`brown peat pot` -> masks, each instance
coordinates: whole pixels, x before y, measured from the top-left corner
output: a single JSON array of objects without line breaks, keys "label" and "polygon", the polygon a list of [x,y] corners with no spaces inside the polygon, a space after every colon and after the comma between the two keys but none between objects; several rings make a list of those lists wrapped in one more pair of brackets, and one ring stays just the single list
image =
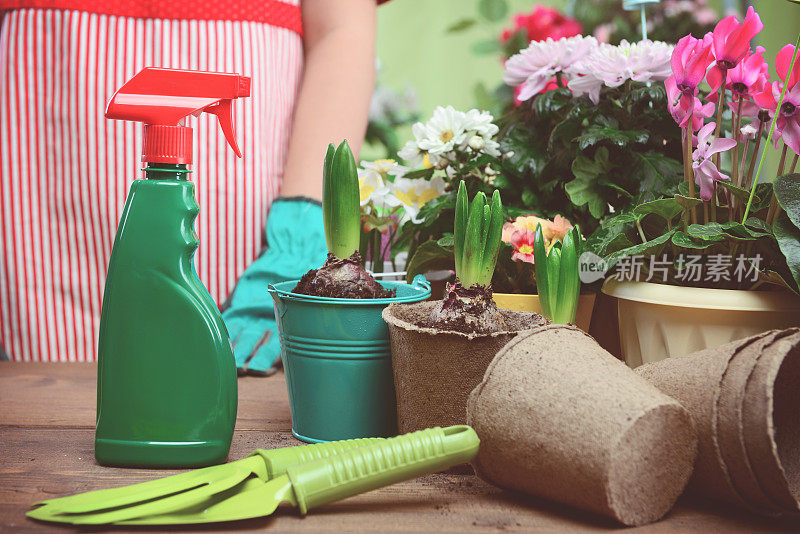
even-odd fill
[{"label": "brown peat pot", "polygon": [[383,311],[383,317],[388,325],[390,335],[393,373],[396,396],[399,432],[404,433],[436,426],[451,426],[465,423],[467,398],[472,390],[482,379],[487,367],[499,350],[520,332],[547,323],[546,319],[537,313],[500,310],[509,329],[488,334],[470,334],[454,331],[435,329],[427,326],[431,310],[441,303],[435,300],[411,304],[392,304]]}]

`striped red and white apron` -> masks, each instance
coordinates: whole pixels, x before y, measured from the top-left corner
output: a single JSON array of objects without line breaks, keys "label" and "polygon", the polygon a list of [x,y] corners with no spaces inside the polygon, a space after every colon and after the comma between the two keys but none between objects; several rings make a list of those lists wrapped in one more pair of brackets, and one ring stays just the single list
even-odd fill
[{"label": "striped red and white apron", "polygon": [[[195,225],[201,241],[196,257],[197,272],[217,303],[225,299],[238,277],[258,253],[267,210],[281,183],[292,113],[302,69],[302,45],[299,3],[259,0],[256,14],[234,9],[230,20],[189,20],[175,8],[163,18],[125,15],[123,7],[137,2],[121,2],[121,14],[103,7],[104,14],[62,9],[10,9],[12,0],[0,0],[0,29],[0,292],[0,342],[13,361],[86,361],[95,360],[103,286],[117,224],[131,180],[141,175],[141,125],[104,119],[104,105],[115,90],[145,66],[154,66],[240,73],[252,77],[252,97],[235,102],[237,134],[245,159],[235,158],[212,116],[193,119],[195,160],[192,175],[201,209]],[[219,2],[207,9],[228,10],[237,2]]]}]

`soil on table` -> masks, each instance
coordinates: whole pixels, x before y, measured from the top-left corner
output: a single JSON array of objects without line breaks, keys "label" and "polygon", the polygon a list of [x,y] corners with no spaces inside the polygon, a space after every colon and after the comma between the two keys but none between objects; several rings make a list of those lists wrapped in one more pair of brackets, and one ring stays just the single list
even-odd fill
[{"label": "soil on table", "polygon": [[304,275],[292,292],[301,294],[324,297],[365,299],[390,298],[395,296],[396,290],[387,290],[376,281],[366,270],[363,266],[360,254],[356,252],[347,259],[341,259],[329,253],[323,266],[319,269],[311,270]]},{"label": "soil on table", "polygon": [[491,285],[483,286],[477,284],[467,288],[463,287],[458,281],[454,284],[447,284],[444,297],[440,305],[436,306],[431,312],[429,320],[429,327],[460,332],[468,334],[484,334],[509,330],[503,315],[492,298],[492,292]]}]

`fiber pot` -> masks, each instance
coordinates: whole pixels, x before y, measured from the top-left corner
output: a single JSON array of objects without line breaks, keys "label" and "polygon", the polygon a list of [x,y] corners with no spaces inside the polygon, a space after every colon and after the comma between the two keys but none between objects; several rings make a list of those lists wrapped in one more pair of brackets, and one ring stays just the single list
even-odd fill
[{"label": "fiber pot", "polygon": [[765,515],[800,512],[800,418],[796,417],[800,400],[800,328],[767,332],[678,358],[671,358],[641,366],[634,371],[665,393],[678,400],[691,414],[696,424],[699,436],[698,457],[689,487],[695,492],[706,497],[743,507]]},{"label": "fiber pot", "polygon": [[601,291],[617,299],[621,352],[628,365],[633,367],[671,357],[678,357],[773,329],[781,329],[800,325],[800,298],[783,291],[748,291],[685,287],[645,282],[621,282],[609,277]]},{"label": "fiber pot", "polygon": [[543,324],[547,321],[537,313],[500,310],[510,330],[486,334],[470,334],[435,329],[427,326],[430,311],[441,302],[431,301],[404,305],[392,304],[383,311],[383,317],[388,325],[391,339],[392,364],[397,402],[398,427],[401,434],[430,427],[465,424],[466,418],[466,405],[469,394],[482,378],[487,367],[499,350],[519,332]]},{"label": "fiber pot", "polygon": [[518,335],[499,352],[488,368],[480,384],[469,396],[467,420],[481,438],[481,446],[473,465],[478,475],[493,484],[607,515],[626,525],[640,525],[657,520],[669,511],[689,480],[696,454],[697,439],[691,416],[677,401],[662,393],[597,344],[593,338],[575,326],[550,324]]},{"label": "fiber pot", "polygon": [[[538,294],[493,293],[493,298],[499,308],[520,311],[527,311],[541,314],[541,308]],[[575,320],[575,324],[581,329],[588,332],[591,322],[596,297],[596,293],[586,293],[579,296]]]},{"label": "fiber pot", "polygon": [[291,293],[298,280],[270,285],[269,291],[274,301],[281,345],[281,357],[285,372],[292,420],[292,433],[299,439],[312,443],[364,437],[385,437],[397,434],[389,333],[380,313],[391,303],[410,303],[427,299],[430,295],[430,284],[420,275],[410,284],[399,282],[380,282],[387,290],[396,289],[396,297],[377,299],[348,299],[311,296]]}]

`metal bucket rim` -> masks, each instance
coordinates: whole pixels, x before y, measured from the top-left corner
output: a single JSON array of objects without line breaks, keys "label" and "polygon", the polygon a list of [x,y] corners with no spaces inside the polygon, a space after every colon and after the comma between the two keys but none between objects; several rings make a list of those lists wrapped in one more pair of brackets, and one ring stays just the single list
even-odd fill
[{"label": "metal bucket rim", "polygon": [[386,305],[393,303],[403,303],[418,302],[429,298],[431,294],[431,288],[430,284],[423,275],[417,275],[411,284],[405,282],[387,281],[378,281],[384,288],[391,289],[401,286],[406,286],[416,290],[416,294],[399,297],[372,299],[355,299],[314,296],[294,293],[286,290],[282,287],[295,287],[300,280],[292,280],[268,285],[268,293],[278,295],[283,299],[306,302],[312,302],[320,304],[355,306],[363,306]]}]

